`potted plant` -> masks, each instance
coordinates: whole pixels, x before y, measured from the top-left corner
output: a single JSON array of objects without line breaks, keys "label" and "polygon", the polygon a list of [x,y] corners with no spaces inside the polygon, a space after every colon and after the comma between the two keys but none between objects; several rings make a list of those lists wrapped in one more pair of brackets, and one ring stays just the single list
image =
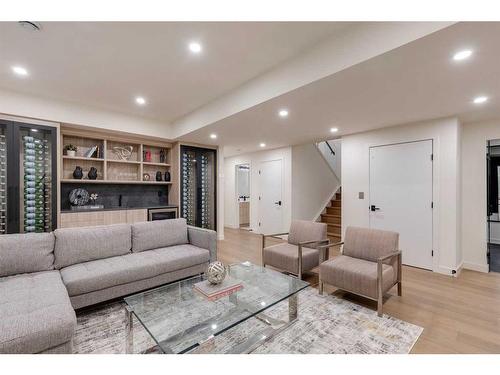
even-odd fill
[{"label": "potted plant", "polygon": [[77,147],[71,144],[69,144],[64,147],[64,148],[66,151],[66,155],[71,157],[75,157],[76,155]]}]

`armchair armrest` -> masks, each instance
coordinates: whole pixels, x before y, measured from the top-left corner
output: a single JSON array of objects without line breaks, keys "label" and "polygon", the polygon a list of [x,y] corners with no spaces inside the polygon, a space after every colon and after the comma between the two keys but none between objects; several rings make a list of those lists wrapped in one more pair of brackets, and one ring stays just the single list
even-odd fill
[{"label": "armchair armrest", "polygon": [[195,246],[208,250],[210,254],[210,262],[214,262],[217,258],[217,234],[215,231],[188,225],[188,237],[189,243]]},{"label": "armchair armrest", "polygon": [[378,258],[377,261],[379,263],[380,263],[384,261],[394,257],[399,256],[401,255],[401,251],[397,251]]},{"label": "armchair armrest", "polygon": [[[393,258],[398,256],[398,264],[396,272],[397,272],[397,283],[400,285],[401,281],[401,273],[402,263],[401,250],[388,254],[377,259],[377,286],[378,296],[381,300],[383,293],[382,287],[383,283],[382,277],[383,263],[385,261]],[[400,286],[398,287],[398,293],[400,296]]]},{"label": "armchair armrest", "polygon": [[323,245],[318,246],[317,249],[321,251],[322,255],[322,258],[321,263],[328,260],[329,258],[329,249],[332,247],[336,246],[340,246],[344,244],[343,240],[342,242],[330,243]]}]

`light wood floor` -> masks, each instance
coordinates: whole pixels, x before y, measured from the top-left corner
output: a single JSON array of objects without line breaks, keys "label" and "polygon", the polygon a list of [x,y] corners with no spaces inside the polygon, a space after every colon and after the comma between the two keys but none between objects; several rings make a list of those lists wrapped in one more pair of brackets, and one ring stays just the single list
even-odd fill
[{"label": "light wood floor", "polygon": [[[416,268],[403,266],[403,297],[398,297],[394,287],[389,293],[389,297],[384,305],[384,313],[425,328],[411,353],[500,353],[500,273],[491,273],[487,274],[466,270],[462,271],[458,278],[442,275]],[[261,246],[261,236],[248,231],[225,228],[225,240],[218,242],[219,259],[227,264],[248,260],[256,264],[261,264],[260,250]],[[355,302],[376,309],[374,302],[327,287],[326,291]],[[317,274],[311,274],[304,278],[317,288],[318,279]],[[330,256],[335,257],[338,253]]]}]

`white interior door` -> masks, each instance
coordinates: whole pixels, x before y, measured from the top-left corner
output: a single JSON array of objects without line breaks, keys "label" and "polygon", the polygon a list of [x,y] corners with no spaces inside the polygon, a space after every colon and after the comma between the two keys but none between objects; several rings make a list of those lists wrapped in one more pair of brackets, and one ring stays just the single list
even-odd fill
[{"label": "white interior door", "polygon": [[283,224],[282,175],[282,160],[273,160],[261,162],[260,167],[259,212],[260,232],[267,234],[278,233],[284,231]]},{"label": "white interior door", "polygon": [[399,245],[402,252],[402,263],[408,265],[432,270],[432,199],[432,159],[433,147],[432,140],[422,141],[375,147],[370,148],[370,228],[397,231],[400,235]]}]

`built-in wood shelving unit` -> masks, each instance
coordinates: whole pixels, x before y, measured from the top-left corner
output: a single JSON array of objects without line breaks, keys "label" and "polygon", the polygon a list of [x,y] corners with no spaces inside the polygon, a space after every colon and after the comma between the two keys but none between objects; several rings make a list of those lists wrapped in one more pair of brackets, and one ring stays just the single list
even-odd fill
[{"label": "built-in wood shelving unit", "polygon": [[[88,135],[83,131],[61,131],[61,183],[90,183],[101,184],[105,183],[116,184],[142,184],[173,185],[172,176],[170,181],[165,181],[165,173],[170,172],[172,159],[172,145],[167,143],[116,136],[111,133],[100,136]],[[124,159],[115,151],[115,147],[122,147],[130,150],[130,156]],[[64,147],[71,144],[77,147],[76,156],[67,156]],[[78,165],[83,169],[83,179],[73,179],[73,172]],[[93,180],[88,179],[88,173],[91,167],[95,167],[97,171],[97,179]],[[85,156],[89,150],[97,145],[97,150],[90,156]],[[156,181],[156,173],[161,172],[162,181]],[[149,180],[145,179],[145,175],[149,175]]]}]

